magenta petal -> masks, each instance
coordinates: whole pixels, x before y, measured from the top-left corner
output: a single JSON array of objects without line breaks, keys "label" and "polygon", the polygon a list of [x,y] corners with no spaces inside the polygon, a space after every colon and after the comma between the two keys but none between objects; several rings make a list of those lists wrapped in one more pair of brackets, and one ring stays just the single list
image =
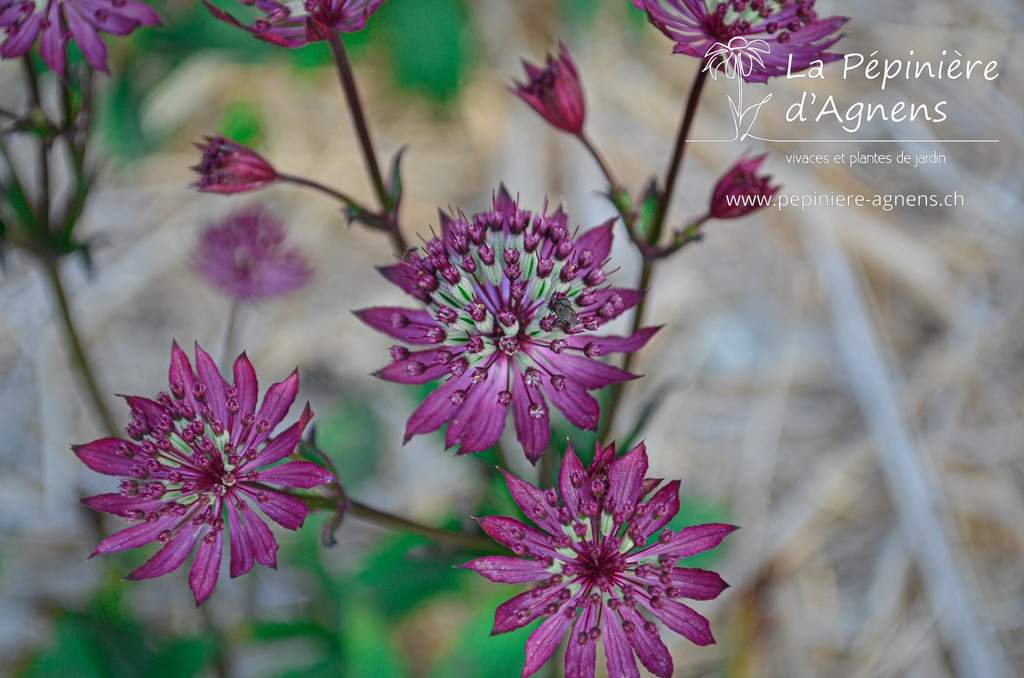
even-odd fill
[{"label": "magenta petal", "polygon": [[580,269],[581,275],[585,275],[589,271],[595,268],[601,268],[602,264],[608,259],[611,250],[613,239],[613,227],[616,219],[612,218],[604,223],[585,232],[576,241],[576,252],[581,253],[585,250],[590,250],[593,262],[590,266]]},{"label": "magenta petal", "polygon": [[[448,364],[454,352],[447,348],[440,348],[410,353],[407,359],[393,362],[376,373],[377,377],[392,382],[408,384],[423,384],[433,380],[441,378],[449,374]],[[438,356],[441,351],[445,351],[448,356],[444,364],[438,363]]]},{"label": "magenta petal", "polygon": [[[77,457],[92,470],[106,475],[130,477],[132,468],[140,466],[140,462],[134,458],[140,456],[140,452],[134,443],[117,438],[104,438],[82,445],[72,446],[72,450]],[[131,460],[117,453],[119,449],[133,455]]]},{"label": "magenta petal", "polygon": [[534,620],[543,615],[545,607],[549,604],[557,601],[562,590],[568,584],[564,583],[543,589],[539,595],[532,589],[517,595],[497,607],[495,614],[495,620],[490,635],[494,636],[521,628],[529,624]]},{"label": "magenta petal", "polygon": [[176,569],[186,560],[193,550],[199,537],[199,532],[203,525],[195,526],[191,520],[183,522],[177,531],[163,547],[141,566],[126,576],[125,579],[130,581],[146,579],[164,575]]},{"label": "magenta petal", "polygon": [[[107,72],[106,60],[107,56],[107,50],[97,31],[86,18],[80,15],[74,3],[64,2],[65,12],[68,27],[87,62],[97,71]],[[55,28],[60,24],[54,24]]]},{"label": "magenta petal", "polygon": [[538,351],[537,355],[545,360],[551,367],[552,372],[564,375],[567,379],[575,382],[587,390],[601,388],[607,385],[634,379],[638,376],[615,367],[589,358],[571,355],[567,353],[555,355],[545,351]]},{"label": "magenta petal", "polygon": [[657,492],[646,504],[648,509],[644,514],[633,521],[632,526],[631,537],[634,533],[640,537],[633,537],[638,546],[643,546],[649,537],[670,522],[679,510],[679,493],[680,481],[674,480],[662,487]]},{"label": "magenta petal", "polygon": [[294,402],[297,395],[299,382],[297,369],[284,381],[271,385],[265,394],[260,408],[256,416],[256,422],[265,421],[269,422],[269,426],[266,431],[257,434],[249,443],[249,448],[254,448],[268,438],[273,430],[283,419]]},{"label": "magenta petal", "polygon": [[209,542],[204,538],[200,540],[197,554],[190,571],[189,580],[190,587],[193,592],[197,608],[209,597],[218,579],[222,553],[222,531],[213,531],[214,539]]},{"label": "magenta petal", "polygon": [[573,518],[577,521],[582,515],[581,506],[591,498],[586,470],[570,445],[564,455],[559,478],[559,487],[563,502]]},{"label": "magenta petal", "polygon": [[[539,388],[527,386],[522,375],[518,369],[513,368],[513,395],[512,400],[513,416],[518,440],[522,446],[529,461],[534,464],[539,460],[546,448],[551,436],[548,408],[543,406],[543,397]],[[539,403],[541,407],[536,417],[529,412],[532,403]]]},{"label": "magenta petal", "polygon": [[18,27],[17,33],[8,36],[0,47],[0,56],[9,59],[16,58],[24,55],[34,43],[38,35],[40,25],[44,16],[44,12],[34,12],[24,19]]},{"label": "magenta petal", "polygon": [[231,505],[228,515],[231,548],[230,575],[233,579],[251,570],[254,561],[266,566],[276,569],[276,553],[279,547],[268,527],[252,510],[239,511],[235,506]]},{"label": "magenta petal", "polygon": [[[47,21],[48,25],[43,27],[40,37],[40,55],[50,68],[62,78],[64,77],[66,68],[66,56],[65,43],[62,38],[61,21],[61,9],[62,3],[52,2],[49,6]],[[66,5],[71,33],[76,34],[76,23],[81,21],[77,15],[76,9],[71,5]],[[100,40],[101,56],[101,65],[97,70],[105,71],[105,48]],[[93,40],[100,41],[93,30],[92,34]],[[86,33],[90,30],[87,26],[82,32]],[[85,46],[81,49],[85,54]]]},{"label": "magenta petal", "polygon": [[645,295],[646,291],[620,288],[607,288],[594,292],[594,303],[586,308],[599,309],[606,303],[611,303],[612,313],[604,317],[604,322],[610,321],[638,304]]},{"label": "magenta petal", "polygon": [[245,352],[238,356],[233,365],[233,384],[237,392],[237,398],[239,406],[238,414],[234,415],[231,428],[231,440],[236,441],[241,434],[242,426],[241,420],[243,415],[247,413],[255,413],[258,397],[258,380],[254,369]]},{"label": "magenta petal", "polygon": [[617,610],[624,623],[632,623],[634,631],[627,634],[627,639],[640,661],[646,669],[659,678],[671,678],[674,671],[672,656],[658,634],[650,634],[645,631],[646,620],[637,610],[626,605],[620,605]]},{"label": "magenta petal", "polygon": [[580,615],[567,641],[565,656],[565,669],[564,678],[594,678],[596,667],[596,641],[587,638],[586,634],[597,622],[595,610],[596,605],[587,604]]},{"label": "magenta petal", "polygon": [[539,581],[550,575],[539,562],[518,557],[498,556],[486,556],[460,566],[472,570],[490,580],[499,583],[516,584]]},{"label": "magenta petal", "polygon": [[530,518],[537,525],[551,534],[557,535],[562,533],[562,527],[557,518],[557,509],[551,506],[548,502],[543,491],[507,472],[502,470],[510,493],[513,499],[526,516]]},{"label": "magenta petal", "polygon": [[100,542],[94,550],[90,557],[100,554],[107,554],[121,551],[131,548],[137,548],[156,540],[158,534],[174,526],[176,521],[162,517],[154,522],[143,521],[109,536]]},{"label": "magenta petal", "polygon": [[525,647],[526,660],[522,673],[522,678],[527,678],[537,672],[550,658],[558,646],[573,621],[566,613],[569,608],[564,608],[544,621],[528,638]]},{"label": "magenta petal", "polygon": [[681,530],[664,543],[657,543],[632,555],[637,561],[663,555],[676,560],[689,557],[717,547],[725,537],[739,528],[731,525],[715,523],[688,527]]},{"label": "magenta petal", "polygon": [[648,469],[648,459],[645,449],[645,445],[642,441],[632,451],[616,460],[610,465],[608,473],[609,481],[608,493],[606,499],[606,507],[613,509],[607,512],[613,513],[615,509],[637,505],[641,498],[643,481]]},{"label": "magenta petal", "polygon": [[335,476],[314,463],[301,461],[295,461],[275,466],[259,471],[259,478],[261,482],[267,482],[288,487],[307,489],[326,483],[337,482]]},{"label": "magenta petal", "polygon": [[195,346],[196,366],[197,372],[200,382],[204,384],[206,388],[205,402],[209,404],[213,412],[214,417],[227,427],[228,421],[228,412],[226,402],[226,392],[227,386],[214,360],[196,342]]},{"label": "magenta petal", "polygon": [[550,538],[542,532],[519,521],[511,518],[496,516],[488,516],[477,519],[482,528],[489,536],[500,544],[512,550],[525,547],[529,555],[534,557],[549,556],[553,558],[561,558],[552,546]]},{"label": "magenta petal", "polygon": [[682,597],[694,600],[713,600],[729,586],[716,572],[695,568],[673,568],[670,574],[672,585],[680,589]]},{"label": "magenta petal", "polygon": [[459,455],[488,449],[496,444],[504,428],[507,416],[507,407],[501,404],[498,399],[499,392],[506,389],[508,380],[508,361],[499,360],[492,367],[485,379],[472,387],[462,407],[451,420],[445,436],[446,447],[460,445]]},{"label": "magenta petal", "polygon": [[[293,454],[300,441],[305,426],[312,417],[312,413],[307,402],[299,420],[273,438],[258,454],[255,459],[242,464],[238,469],[247,471],[255,467],[263,466],[274,463]],[[252,443],[249,447],[255,447]]]},{"label": "magenta petal", "polygon": [[[618,618],[611,610],[605,607],[601,618],[602,638],[607,660],[608,674],[617,678],[641,678],[634,658],[632,649]],[[635,629],[633,633],[647,633],[641,629]]]},{"label": "magenta petal", "polygon": [[[252,497],[256,504],[267,516],[286,529],[295,530],[301,527],[308,512],[308,507],[304,502],[284,494],[271,490],[254,490],[247,487],[243,483],[242,490]],[[259,502],[258,497],[262,494],[267,501]]]},{"label": "magenta petal", "polygon": [[403,262],[401,262],[390,266],[380,267],[377,269],[388,281],[394,284],[406,292],[411,294],[418,290],[415,284],[416,276],[416,269],[412,266]]},{"label": "magenta petal", "polygon": [[628,337],[610,336],[592,336],[585,334],[571,336],[567,339],[569,348],[585,349],[588,356],[598,357],[612,353],[631,353],[644,347],[647,343],[663,326],[653,326],[639,329]]},{"label": "magenta petal", "polygon": [[460,406],[453,404],[451,398],[456,391],[463,390],[471,383],[471,378],[468,372],[459,377],[452,377],[438,387],[428,395],[413,413],[407,423],[403,442],[407,442],[415,435],[430,432],[438,429],[454,416]]},{"label": "magenta petal", "polygon": [[371,327],[398,339],[414,344],[423,345],[437,343],[436,339],[426,336],[429,330],[441,327],[437,321],[426,311],[409,309],[398,307],[376,307],[353,311],[354,315]]},{"label": "magenta petal", "polygon": [[571,380],[566,379],[561,390],[549,385],[545,390],[546,395],[553,405],[558,408],[572,425],[582,430],[589,431],[597,431],[600,411],[598,401],[581,386]]},{"label": "magenta petal", "polygon": [[190,361],[185,353],[180,347],[175,340],[172,344],[172,355],[168,381],[172,389],[181,388],[184,392],[183,398],[193,409],[197,414],[200,410],[193,395],[193,389],[195,382],[195,378]]},{"label": "magenta petal", "polygon": [[94,510],[125,517],[128,511],[141,511],[148,513],[164,505],[165,501],[148,499],[138,495],[131,497],[126,497],[118,493],[107,493],[81,499],[81,503]]},{"label": "magenta petal", "polygon": [[647,606],[655,616],[669,628],[697,645],[704,646],[715,643],[708,620],[686,605],[664,597],[657,597],[656,602],[652,600]]}]

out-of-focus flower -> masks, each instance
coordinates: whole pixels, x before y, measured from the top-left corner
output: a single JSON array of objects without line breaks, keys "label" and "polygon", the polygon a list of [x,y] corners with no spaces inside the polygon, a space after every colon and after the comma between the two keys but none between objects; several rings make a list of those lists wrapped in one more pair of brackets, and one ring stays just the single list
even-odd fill
[{"label": "out-of-focus flower", "polygon": [[515,81],[515,87],[509,89],[525,101],[551,124],[557,128],[575,135],[581,134],[585,116],[585,102],[576,67],[565,44],[561,43],[558,58],[547,55],[545,68],[541,68],[523,59],[523,65],[529,80],[526,84]]},{"label": "out-of-focus flower", "polygon": [[283,294],[303,286],[310,279],[311,271],[305,258],[298,249],[284,246],[285,232],[283,223],[259,207],[249,207],[236,212],[203,230],[193,254],[193,266],[209,282],[237,300],[249,302]]},{"label": "out-of-focus flower", "polygon": [[643,292],[606,286],[603,267],[612,245],[612,221],[574,238],[567,226],[567,216],[560,208],[551,215],[520,210],[502,185],[490,210],[468,218],[441,214],[441,235],[428,242],[423,253],[409,252],[401,262],[382,270],[386,278],[428,305],[426,311],[384,306],[355,312],[365,323],[398,339],[427,348],[413,353],[401,345],[391,348],[392,363],[377,373],[382,379],[417,385],[447,376],[447,381],[428,395],[406,424],[405,438],[436,430],[447,422],[446,445],[461,445],[460,453],[481,451],[494,445],[503,431],[510,405],[519,441],[534,464],[543,452],[551,435],[546,397],[576,428],[596,430],[600,407],[588,391],[636,377],[595,359],[610,352],[632,352],[642,347],[659,328],[642,328],[629,337],[594,336],[590,333],[638,303]]},{"label": "out-of-focus flower", "polygon": [[192,168],[200,175],[193,186],[202,192],[228,194],[256,190],[276,181],[279,177],[275,169],[259,154],[243,145],[219,135],[206,137],[204,144],[195,144],[202,152],[200,163]]},{"label": "out-of-focus flower", "polygon": [[643,442],[627,454],[615,460],[614,444],[604,449],[598,444],[594,463],[586,469],[569,446],[565,453],[557,487],[542,491],[506,472],[507,487],[518,506],[540,529],[507,517],[485,517],[478,520],[487,534],[516,555],[482,557],[463,566],[495,582],[517,584],[536,582],[532,588],[497,607],[492,635],[509,632],[545,618],[527,640],[523,678],[533,675],[549,659],[566,633],[565,677],[594,678],[597,641],[602,638],[610,676],[638,676],[634,654],[648,671],[661,678],[672,676],[673,662],[655,624],[640,613],[644,609],[670,629],[701,646],[715,642],[706,619],[678,599],[711,600],[728,586],[714,571],[676,566],[678,561],[714,548],[737,527],[722,523],[688,527],[676,532],[665,530],[648,546],[648,541],[671,521],[679,509],[679,481],[668,482],[655,492],[662,480],[647,477],[648,459]]},{"label": "out-of-focus flower", "polygon": [[276,569],[277,542],[254,506],[286,529],[296,530],[303,524],[308,508],[302,501],[272,488],[271,485],[307,489],[336,480],[332,474],[309,461],[280,462],[293,453],[312,414],[307,403],[298,421],[277,435],[272,435],[294,402],[298,388],[297,372],[268,389],[259,408],[257,375],[244,353],[233,364],[233,385],[223,379],[212,358],[196,344],[196,373],[182,349],[174,342],[169,373],[170,395],[162,391],[155,400],[134,396],[125,397],[131,409],[131,420],[125,430],[126,439],[106,438],[72,448],[79,459],[95,472],[122,477],[119,493],[100,494],[81,501],[96,510],[120,516],[135,524],[102,540],[92,555],[111,553],[156,542],[162,546],[147,562],[126,577],[129,581],[157,577],[175,570],[196,550],[188,581],[198,606],[208,598],[218,578],[224,539],[230,543],[230,577],[242,576],[257,563]]},{"label": "out-of-focus flower", "polygon": [[16,58],[24,55],[39,38],[41,59],[55,72],[63,78],[66,67],[66,45],[74,39],[87,62],[96,70],[106,72],[107,50],[98,33],[105,32],[120,36],[127,35],[140,26],[157,25],[161,23],[155,11],[146,4],[131,0],[15,0],[0,0],[0,31],[6,35],[0,47],[0,55],[4,58]]},{"label": "out-of-focus flower", "polygon": [[[847,17],[819,17],[814,8],[815,0],[631,0],[634,6],[645,11],[651,23],[677,43],[673,51],[702,59],[714,60],[717,68],[724,69],[729,61],[720,58],[722,49],[739,49],[747,58],[741,72],[747,82],[766,82],[768,78],[806,69],[816,61],[826,63],[842,58],[841,54],[825,51],[842,37],[835,32],[847,21]],[[737,36],[751,40],[741,45],[734,41]]]},{"label": "out-of-focus flower", "polygon": [[244,25],[233,16],[217,7],[207,0],[202,2],[216,18],[249,32],[257,38],[276,45],[291,48],[300,47],[310,42],[325,41],[335,32],[349,33],[362,30],[372,14],[378,10],[385,0],[306,0],[302,2],[279,2],[275,0],[239,0],[242,4],[254,6],[266,15],[254,21],[252,26]]},{"label": "out-of-focus flower", "polygon": [[725,219],[741,217],[769,205],[771,198],[780,187],[768,185],[772,176],[757,174],[768,154],[747,158],[742,156],[727,173],[720,178],[712,194],[709,210],[709,216],[719,219]]}]

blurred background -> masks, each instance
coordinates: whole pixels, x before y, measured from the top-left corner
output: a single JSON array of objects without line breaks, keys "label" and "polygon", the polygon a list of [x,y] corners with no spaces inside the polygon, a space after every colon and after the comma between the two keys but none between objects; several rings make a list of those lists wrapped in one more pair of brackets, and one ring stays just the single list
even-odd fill
[{"label": "blurred background", "polygon": [[[704,213],[714,182],[744,150],[769,153],[765,168],[788,194],[962,194],[962,207],[766,209],[743,219],[708,224],[706,240],[659,264],[651,288],[647,322],[666,326],[642,353],[613,433],[623,439],[641,414],[654,476],[683,479],[681,524],[726,520],[745,528],[694,565],[719,570],[733,588],[695,609],[710,618],[719,644],[702,649],[668,636],[679,676],[903,676],[971,678],[987,664],[1008,677],[1024,659],[1024,235],[1022,228],[1022,7],[1016,0],[822,2],[818,12],[853,16],[835,50],[900,58],[948,51],[1000,64],[997,80],[906,80],[886,88],[828,65],[823,81],[780,79],[745,91],[792,103],[804,89],[833,94],[841,101],[947,103],[943,124],[866,122],[856,136],[887,143],[703,143],[690,146],[670,224]],[[312,177],[373,202],[327,48],[275,49],[212,19],[198,2],[156,1],[166,26],[109,42],[112,75],[103,78],[94,160],[104,168],[79,230],[95,242],[91,274],[74,258],[63,263],[74,307],[120,425],[128,414],[112,393],[152,395],[165,388],[170,342],[200,343],[218,357],[246,350],[266,386],[299,366],[302,393],[316,412],[318,444],[331,456],[353,498],[431,524],[469,527],[471,515],[514,511],[487,473],[487,457],[453,458],[437,433],[400,444],[405,421],[426,391],[378,381],[368,374],[388,361],[384,341],[349,311],[408,302],[373,270],[392,261],[386,237],[345,223],[334,201],[285,186],[227,198],[192,192],[193,141],[216,132],[252,146],[282,171]],[[500,677],[520,675],[526,631],[488,638],[494,607],[516,591],[451,566],[470,557],[348,518],[332,550],[319,546],[319,513],[297,534],[279,533],[281,569],[221,580],[202,613],[196,613],[184,570],[147,582],[121,582],[146,554],[85,559],[117,520],[98,522],[75,498],[113,490],[113,481],[84,469],[68,448],[102,435],[72,371],[43,281],[32,260],[8,251],[0,286],[0,676],[205,676]],[[625,0],[388,0],[363,32],[347,37],[380,156],[405,148],[403,221],[409,239],[437,224],[437,207],[484,210],[501,181],[530,209],[562,201],[574,225],[586,228],[612,217],[599,173],[580,144],[552,129],[504,87],[522,76],[520,56],[537,63],[563,39],[577,61],[588,100],[588,131],[634,194],[666,164],[696,62],[683,56]],[[280,216],[315,268],[311,285],[286,297],[242,310],[233,346],[223,347],[230,303],[190,271],[189,258],[200,228],[240,207],[257,203]],[[813,166],[786,163],[786,153],[942,153],[942,164]],[[726,99],[735,82],[709,81],[693,137],[724,140],[734,134]],[[635,287],[641,262],[618,230],[611,282]],[[19,63],[0,62],[0,100],[13,109],[25,99]],[[760,111],[758,136],[783,140],[795,136],[781,105]],[[801,138],[838,139],[848,134],[824,123],[800,128]],[[529,480],[536,473],[514,453],[509,462]],[[998,144],[951,143],[950,139],[998,139]]]}]

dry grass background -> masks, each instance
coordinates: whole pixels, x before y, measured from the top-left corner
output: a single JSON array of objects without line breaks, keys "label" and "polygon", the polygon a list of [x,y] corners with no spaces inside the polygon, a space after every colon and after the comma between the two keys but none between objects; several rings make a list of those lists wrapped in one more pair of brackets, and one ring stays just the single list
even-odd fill
[{"label": "dry grass background", "polygon": [[[948,162],[928,167],[805,167],[785,163],[784,154],[808,146],[771,143],[768,168],[789,192],[964,194],[964,207],[930,209],[814,208],[776,211],[710,226],[708,240],[661,264],[653,283],[650,320],[667,324],[640,360],[647,377],[630,385],[624,417],[655,400],[659,407],[645,433],[656,475],[683,478],[683,491],[727,506],[741,527],[718,567],[734,588],[699,610],[709,615],[721,645],[706,650],[675,642],[677,675],[915,677],[1018,675],[1024,660],[1024,246],[1022,190],[1022,6],[1011,0],[878,2],[822,3],[821,11],[854,15],[840,49],[852,52],[958,49],[973,58],[1000,60],[1000,77],[992,83],[921,81],[883,93],[886,98],[949,102],[946,125],[868,126],[864,133],[935,141],[871,148],[870,152],[941,152]],[[243,313],[238,336],[266,380],[301,365],[314,406],[342,384],[392,412],[394,449],[383,473],[368,484],[376,504],[428,520],[465,497],[471,472],[426,438],[400,448],[400,427],[412,406],[396,387],[365,376],[386,359],[379,337],[352,318],[349,309],[404,301],[370,269],[391,259],[384,237],[344,226],[333,202],[281,187],[229,200],[186,191],[195,154],[188,142],[210,131],[230,102],[248,102],[265,121],[265,153],[282,170],[319,177],[369,198],[354,139],[331,72],[300,78],[285,66],[238,66],[200,53],[147,102],[146,123],[176,129],[173,141],[125,174],[111,176],[89,206],[82,230],[104,236],[92,280],[68,265],[76,306],[107,392],[152,394],[165,377],[170,337],[219,348],[228,304],[188,273],[187,254],[199,226],[245,202],[261,199],[286,216],[296,241],[313,257],[316,276],[308,291]],[[586,228],[612,214],[595,192],[601,179],[580,147],[552,131],[504,89],[522,54],[536,60],[561,37],[567,39],[582,72],[589,102],[588,128],[632,190],[663,166],[694,67],[654,31],[623,33],[620,12],[601,12],[590,32],[564,36],[548,1],[475,0],[482,57],[460,100],[443,116],[411,95],[394,93],[370,57],[357,67],[380,151],[387,154],[408,143],[403,221],[410,235],[435,223],[437,205],[483,209],[500,180],[532,207],[548,196],[566,201],[572,220]],[[81,598],[102,571],[81,561],[94,544],[87,519],[68,498],[108,487],[72,462],[67,446],[99,435],[68,371],[41,282],[29,263],[14,257],[0,287],[0,514],[2,601],[0,657],[13,658],[46,640],[45,601]],[[677,221],[703,210],[711,184],[745,146],[702,144],[691,147],[674,215]],[[140,609],[161,608],[172,624],[193,625],[180,581],[147,583]],[[707,90],[694,136],[719,139],[732,134],[721,80]],[[837,64],[821,86],[845,100],[879,100],[877,84],[858,79],[838,84]],[[618,284],[635,284],[640,262],[620,241],[613,253]],[[445,640],[444,610],[434,610],[410,634]],[[350,523],[341,536],[357,546],[338,555],[340,568],[376,532]],[[763,114],[764,130],[786,136],[779,109]],[[779,80],[771,90],[788,102],[805,84]],[[946,144],[941,138],[999,138],[999,144]],[[15,75],[5,64],[0,81],[8,92]],[[226,596],[242,596],[237,583],[225,583]]]}]

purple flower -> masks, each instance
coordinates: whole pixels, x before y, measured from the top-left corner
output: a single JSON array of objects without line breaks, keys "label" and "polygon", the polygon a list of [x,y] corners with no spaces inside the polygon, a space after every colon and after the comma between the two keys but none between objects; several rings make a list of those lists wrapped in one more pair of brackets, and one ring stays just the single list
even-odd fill
[{"label": "purple flower", "polygon": [[752,47],[739,57],[747,62],[741,72],[747,82],[766,82],[768,78],[806,69],[816,61],[825,63],[840,59],[842,55],[825,51],[843,36],[834,34],[849,18],[843,17],[820,18],[814,8],[814,0],[632,0],[634,6],[645,11],[651,23],[677,43],[673,51],[701,59],[715,58],[715,68],[724,69],[729,59],[721,58],[724,50],[737,50],[737,43],[732,39],[739,37],[763,40],[768,51],[761,50],[759,43],[742,43],[742,46],[757,45],[758,49]]},{"label": "purple flower", "polygon": [[87,62],[96,70],[106,72],[107,50],[98,33],[105,32],[121,36],[131,33],[136,27],[161,24],[155,11],[146,4],[132,0],[9,0],[0,0],[0,28],[6,36],[0,46],[0,55],[4,58],[16,58],[24,55],[39,37],[41,58],[55,72],[64,78],[66,66],[66,43],[75,40]]},{"label": "purple flower", "polygon": [[640,613],[644,609],[665,626],[700,646],[715,643],[707,619],[677,599],[709,600],[717,597],[728,585],[712,571],[675,566],[678,561],[714,548],[737,527],[722,523],[688,527],[676,532],[665,530],[648,546],[648,541],[679,512],[679,481],[668,482],[655,492],[662,480],[647,477],[648,459],[643,442],[627,454],[615,460],[614,445],[598,449],[593,464],[585,469],[570,446],[565,452],[558,487],[542,491],[506,472],[508,488],[517,505],[540,529],[511,518],[487,517],[478,519],[485,532],[516,555],[482,557],[463,566],[495,582],[514,584],[537,582],[531,589],[498,606],[491,635],[509,632],[545,618],[527,640],[523,678],[533,675],[549,658],[568,632],[564,675],[568,678],[594,678],[597,640],[603,639],[609,676],[639,676],[634,654],[648,671],[661,678],[672,676],[674,664],[655,623]]},{"label": "purple flower", "polygon": [[515,87],[509,89],[521,98],[550,123],[557,128],[575,135],[580,134],[583,128],[585,113],[585,103],[576,67],[565,45],[560,43],[560,51],[557,59],[547,54],[546,68],[542,69],[523,59],[523,65],[529,80],[526,84],[515,81]]},{"label": "purple flower", "polygon": [[595,359],[610,352],[631,352],[642,347],[659,328],[642,328],[629,337],[592,336],[591,332],[637,304],[643,292],[606,286],[603,267],[612,245],[612,220],[577,237],[567,229],[567,216],[560,208],[552,215],[521,210],[502,185],[493,203],[493,210],[467,217],[441,214],[441,236],[427,242],[424,253],[410,252],[398,263],[382,270],[386,278],[425,303],[425,311],[383,306],[355,312],[365,323],[398,339],[426,348],[412,352],[401,346],[391,348],[392,363],[376,374],[386,380],[417,385],[444,377],[448,380],[428,395],[406,424],[405,438],[436,430],[447,422],[446,446],[460,445],[460,454],[488,449],[498,441],[511,406],[518,438],[531,462],[536,462],[550,439],[549,416],[545,398],[559,409],[573,426],[587,430],[596,430],[600,407],[588,391],[636,377]]},{"label": "purple flower", "polygon": [[221,289],[236,300],[249,302],[286,293],[302,286],[309,280],[311,272],[306,260],[298,249],[284,247],[285,230],[283,223],[260,208],[250,207],[233,213],[219,223],[211,224],[201,233],[199,242],[193,253],[193,267],[213,285]]},{"label": "purple flower", "polygon": [[371,14],[378,10],[385,0],[306,0],[302,3],[292,2],[281,3],[276,0],[239,0],[242,4],[253,5],[267,16],[255,20],[251,27],[241,23],[230,14],[221,10],[207,0],[201,1],[215,17],[232,25],[252,33],[255,37],[275,45],[291,48],[300,47],[310,42],[324,41],[337,32],[349,33],[363,30]]},{"label": "purple flower", "polygon": [[758,171],[766,158],[767,154],[752,157],[741,157],[736,163],[718,182],[712,194],[709,210],[709,216],[719,219],[737,218],[767,206],[780,186],[769,186],[771,175],[757,175]]},{"label": "purple flower", "polygon": [[259,408],[257,377],[244,352],[233,364],[234,385],[225,382],[211,357],[196,344],[196,373],[182,349],[174,342],[169,373],[170,395],[162,391],[155,400],[127,395],[132,417],[125,431],[126,438],[104,438],[72,449],[91,470],[122,478],[119,492],[85,498],[81,502],[96,510],[121,516],[133,525],[102,540],[92,556],[140,547],[155,541],[162,546],[147,562],[126,577],[129,581],[157,577],[175,570],[196,550],[189,580],[198,607],[208,598],[217,580],[225,536],[230,544],[230,577],[248,573],[255,562],[276,569],[277,544],[267,524],[252,508],[256,507],[286,529],[296,530],[303,524],[308,508],[302,501],[269,487],[309,488],[336,481],[333,475],[311,462],[297,461],[278,463],[293,453],[312,414],[307,403],[298,421],[277,435],[272,435],[296,398],[298,382],[297,372],[268,389]]},{"label": "purple flower", "polygon": [[259,189],[277,180],[278,175],[275,169],[260,155],[243,145],[219,135],[205,138],[205,144],[195,144],[202,152],[200,163],[192,168],[198,173],[199,177],[193,186],[202,192],[225,194],[229,194]]}]

